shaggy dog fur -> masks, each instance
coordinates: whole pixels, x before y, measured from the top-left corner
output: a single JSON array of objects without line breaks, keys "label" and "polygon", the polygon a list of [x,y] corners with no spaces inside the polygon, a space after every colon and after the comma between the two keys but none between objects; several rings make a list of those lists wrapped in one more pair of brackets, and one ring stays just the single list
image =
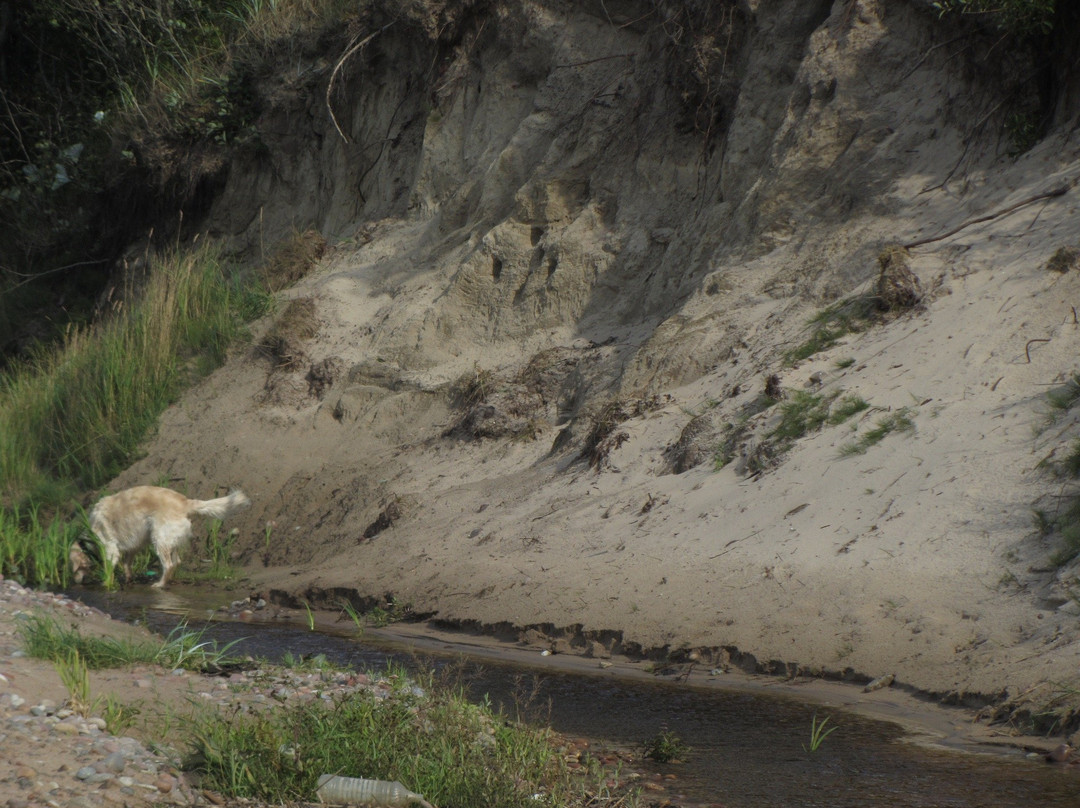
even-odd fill
[{"label": "shaggy dog fur", "polygon": [[[250,505],[250,501],[242,491],[234,490],[224,497],[206,501],[193,500],[164,487],[137,486],[104,498],[95,505],[89,517],[91,529],[101,544],[105,563],[113,566],[122,562],[127,580],[131,578],[130,562],[135,553],[148,543],[152,545],[162,565],[162,577],[154,586],[160,588],[166,586],[180,561],[180,553],[189,543],[192,533],[192,524],[189,517],[194,514],[222,520]],[[69,555],[76,582],[80,582],[90,566],[90,558],[76,542],[71,548]]]}]

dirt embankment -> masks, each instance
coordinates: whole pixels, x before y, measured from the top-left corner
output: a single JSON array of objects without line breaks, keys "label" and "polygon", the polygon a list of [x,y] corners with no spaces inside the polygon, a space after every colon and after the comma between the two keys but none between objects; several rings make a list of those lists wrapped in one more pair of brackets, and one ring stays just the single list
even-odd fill
[{"label": "dirt embankment", "polygon": [[[1071,436],[1069,417],[1044,432],[1043,393],[1076,369],[1078,272],[1045,269],[1056,249],[1080,242],[1075,219],[1078,138],[1064,125],[1022,156],[1009,157],[1000,77],[964,67],[976,40],[958,39],[916,2],[561,3],[508,0],[437,20],[369,18],[352,54],[306,52],[262,87],[266,106],[258,124],[266,149],[235,164],[207,226],[242,247],[266,249],[293,228],[317,228],[331,245],[319,268],[285,293],[313,318],[283,363],[241,346],[226,366],[167,413],[145,456],[114,487],[165,479],[197,496],[238,484],[254,499],[237,548],[260,586],[310,598],[393,599],[445,622],[541,629],[583,650],[710,654],[714,662],[773,670],[895,677],[898,684],[964,701],[1047,705],[1076,688],[1080,659],[1076,565],[1049,565],[1058,538],[1032,528],[1032,507],[1053,512],[1060,487],[1038,463]],[[791,432],[783,414],[791,404],[834,407]],[[810,327],[807,319],[839,299],[858,299]],[[857,396],[870,407],[841,418],[835,407]],[[1060,730],[1072,716],[1067,707],[1046,722]],[[908,302],[883,312],[886,293]]]}]

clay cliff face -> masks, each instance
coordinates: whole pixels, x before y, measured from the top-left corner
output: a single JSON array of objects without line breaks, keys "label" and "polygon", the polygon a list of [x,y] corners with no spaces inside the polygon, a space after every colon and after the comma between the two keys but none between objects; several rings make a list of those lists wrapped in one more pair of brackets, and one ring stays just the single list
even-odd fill
[{"label": "clay cliff face", "polygon": [[[691,12],[677,4],[501,3],[462,21],[456,44],[432,42],[415,22],[371,19],[371,41],[341,64],[326,52],[300,60],[286,87],[275,87],[259,128],[267,150],[236,166],[209,222],[213,230],[257,246],[293,227],[314,226],[331,240],[372,237],[365,228],[388,217],[413,225],[407,270],[382,279],[384,288],[398,288],[424,272],[436,272],[442,296],[421,318],[390,315],[391,327],[375,329],[370,344],[414,369],[463,358],[468,367],[478,347],[539,337],[552,328],[597,340],[666,321],[662,363],[626,352],[617,373],[628,390],[685,383],[729,355],[735,338],[696,319],[726,309],[735,284],[724,270],[775,250],[788,250],[791,256],[768,290],[776,296],[839,294],[868,277],[882,243],[905,238],[912,226],[893,219],[947,159],[960,159],[967,134],[956,108],[982,103],[980,90],[950,68],[948,51],[933,48],[943,34],[932,17],[905,3],[858,3],[832,13],[832,3],[705,3],[707,11]],[[875,217],[891,216],[888,230],[874,229]]]},{"label": "clay cliff face", "polygon": [[[197,487],[240,483],[256,502],[238,546],[260,585],[292,592],[396,596],[445,619],[605,630],[608,646],[736,648],[764,659],[897,675],[928,689],[990,690],[1036,676],[1017,662],[1043,634],[1033,616],[1045,601],[988,594],[1006,569],[1046,596],[1064,576],[1028,572],[1007,559],[1037,561],[1049,552],[1027,529],[1029,509],[1044,491],[1028,457],[1039,389],[1072,367],[1063,333],[1022,366],[1015,362],[1020,335],[1058,331],[1074,281],[1041,271],[1047,254],[1073,238],[1066,198],[1033,211],[906,254],[902,263],[920,289],[916,310],[871,315],[808,358],[791,358],[809,336],[808,318],[836,301],[873,299],[885,246],[917,241],[1071,180],[1076,148],[1066,127],[1019,160],[1006,155],[997,78],[968,70],[953,36],[921,2],[895,2],[571,3],[504,0],[450,14],[443,5],[412,6],[395,21],[372,12],[328,49],[310,48],[263,82],[262,150],[237,161],[206,225],[211,232],[256,255],[295,229],[316,228],[332,246],[318,270],[283,296],[312,302],[317,327],[291,368],[277,368],[248,348],[168,414],[147,455],[117,485],[164,474]],[[781,408],[760,399],[767,376],[781,395],[862,396],[872,408],[858,420],[817,427],[788,443],[778,440]],[[879,416],[903,409],[915,426],[864,452],[839,453]],[[1011,420],[1007,439],[989,420],[1002,412]]]}]

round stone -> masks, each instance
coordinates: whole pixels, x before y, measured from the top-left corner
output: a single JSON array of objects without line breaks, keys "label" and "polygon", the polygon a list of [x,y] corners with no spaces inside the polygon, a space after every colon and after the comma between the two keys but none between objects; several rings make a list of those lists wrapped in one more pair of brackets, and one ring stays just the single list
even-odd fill
[{"label": "round stone", "polygon": [[105,759],[102,764],[104,769],[111,772],[118,773],[123,771],[127,763],[125,756],[119,752],[114,752]]}]

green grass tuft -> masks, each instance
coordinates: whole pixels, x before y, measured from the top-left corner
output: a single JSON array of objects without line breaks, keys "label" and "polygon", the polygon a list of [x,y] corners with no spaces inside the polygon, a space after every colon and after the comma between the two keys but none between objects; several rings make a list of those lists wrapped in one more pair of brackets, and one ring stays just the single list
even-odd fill
[{"label": "green grass tuft", "polygon": [[228,580],[235,576],[235,568],[233,562],[233,549],[238,537],[237,529],[232,529],[222,532],[222,522],[218,520],[211,520],[208,525],[207,535],[204,544],[205,555],[204,560],[205,569],[198,573],[198,577],[204,580]]},{"label": "green grass tuft", "polygon": [[313,800],[318,777],[324,773],[400,782],[438,806],[469,805],[512,808],[537,805],[536,794],[543,794],[544,805],[584,805],[580,784],[573,785],[551,732],[507,720],[484,705],[470,705],[459,689],[437,688],[430,681],[419,687],[404,676],[390,676],[395,685],[387,696],[363,691],[328,703],[314,702],[250,714],[204,714],[195,725],[188,767],[201,773],[203,786],[231,797],[278,803]]},{"label": "green grass tuft", "polygon": [[769,433],[769,437],[775,439],[782,444],[787,444],[819,429],[826,425],[839,425],[870,406],[867,402],[858,395],[850,394],[845,396],[837,402],[838,393],[824,394],[815,394],[805,391],[797,391],[790,398],[779,405],[781,416],[780,423]]},{"label": "green grass tuft", "polygon": [[1080,399],[1080,375],[1073,375],[1070,379],[1060,386],[1052,389],[1046,394],[1046,402],[1052,410],[1064,413],[1072,409]]},{"label": "green grass tuft", "polygon": [[841,456],[849,456],[863,454],[871,447],[877,444],[888,435],[894,432],[908,432],[914,429],[913,411],[907,407],[903,407],[882,417],[874,426],[866,431],[854,441],[843,445],[840,449]]},{"label": "green grass tuft", "polygon": [[846,421],[857,414],[866,410],[870,407],[869,403],[859,396],[855,394],[850,394],[845,396],[830,409],[828,423],[831,425],[838,425]]},{"label": "green grass tuft", "polygon": [[786,400],[779,404],[780,422],[769,434],[769,438],[774,438],[781,442],[790,442],[819,429],[829,420],[829,408],[836,395],[828,396],[802,391],[796,391]]},{"label": "green grass tuft", "polygon": [[723,439],[715,454],[714,467],[719,470],[734,460],[740,445],[749,435],[748,421],[751,416],[776,404],[779,411],[779,421],[759,444],[753,456],[748,459],[746,469],[752,473],[762,471],[781,454],[789,450],[795,441],[828,425],[835,426],[870,408],[869,403],[856,394],[848,394],[838,399],[840,393],[818,394],[803,390],[794,392],[786,399],[778,402],[766,396],[759,396],[736,423],[730,423],[725,426]]},{"label": "green grass tuft", "polygon": [[664,730],[646,741],[643,746],[643,756],[660,763],[667,763],[685,760],[690,753],[691,749],[678,735],[668,730]]},{"label": "green grass tuft", "polygon": [[802,343],[785,354],[786,365],[792,365],[811,356],[834,346],[846,335],[862,331],[872,325],[876,318],[877,298],[870,295],[863,295],[838,302],[820,311],[809,320],[810,336]]},{"label": "green grass tuft", "polygon": [[216,641],[204,639],[204,632],[188,630],[185,625],[178,626],[160,644],[152,641],[138,642],[103,636],[85,636],[75,627],[65,628],[52,616],[41,614],[27,614],[22,617],[17,629],[17,633],[28,656],[66,666],[76,653],[81,665],[92,670],[121,667],[134,664],[154,664],[170,669],[180,668],[197,671],[214,671],[236,662],[229,654],[235,642],[220,646]]}]

